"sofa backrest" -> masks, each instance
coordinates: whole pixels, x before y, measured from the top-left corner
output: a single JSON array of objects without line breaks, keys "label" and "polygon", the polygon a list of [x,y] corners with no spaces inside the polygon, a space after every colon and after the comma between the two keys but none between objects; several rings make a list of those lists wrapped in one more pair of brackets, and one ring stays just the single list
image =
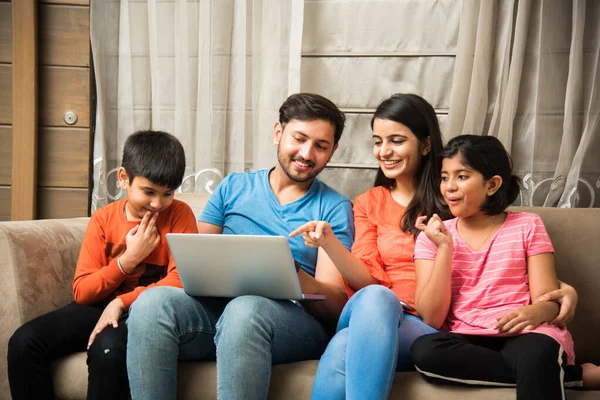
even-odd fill
[{"label": "sofa backrest", "polygon": [[[600,328],[600,275],[600,209],[574,209],[534,207],[513,207],[511,210],[533,212],[541,216],[554,245],[557,276],[563,281],[575,287],[579,296],[579,301],[574,319],[568,328],[574,338],[577,361],[600,363]],[[185,193],[178,193],[175,197],[189,204],[198,218],[210,196],[205,194]]]},{"label": "sofa backrest", "polygon": [[[61,306],[72,300],[71,283],[81,241],[88,219],[50,220],[0,223],[0,270],[4,278],[0,286],[0,290],[4,295],[4,301],[0,303],[0,311],[4,324],[0,330],[0,342],[4,342],[20,324],[40,314]],[[538,213],[543,220],[553,242],[556,254],[557,277],[577,288],[579,299],[576,315],[569,328],[574,338],[578,362],[591,362],[600,363],[600,313],[600,304],[598,300],[600,289],[600,209],[564,209],[533,207],[515,207],[514,211],[526,211]],[[196,216],[200,214],[210,196],[201,194],[178,193],[176,197],[190,205]],[[0,345],[0,357],[5,356]]]},{"label": "sofa backrest", "polygon": [[196,218],[199,217],[210,196],[209,194],[189,193],[176,193],[175,198],[182,201],[186,202],[192,209]]},{"label": "sofa backrest", "polygon": [[580,208],[575,209],[532,207],[516,207],[511,210],[533,212],[540,215],[552,240],[555,251],[555,262],[558,278],[571,285],[577,290],[579,297],[576,313],[572,323],[567,326],[575,341],[575,350],[578,363],[587,362],[600,363],[600,296],[600,209]]},{"label": "sofa backrest", "polygon": [[71,219],[26,221],[0,222],[0,287],[2,299],[0,306],[0,368],[0,397],[9,392],[6,368],[7,347],[9,338],[17,328],[25,322],[39,315],[66,305],[73,300],[71,283],[83,236],[89,219],[85,218],[73,218]]},{"label": "sofa backrest", "polygon": [[[574,319],[568,328],[574,338],[577,362],[591,362],[600,363],[600,329],[600,252],[600,209],[574,209],[534,207],[513,207],[511,210],[533,212],[541,216],[554,245],[557,276],[563,281],[575,287],[579,296],[579,301]],[[177,193],[175,197],[189,204],[197,218],[200,215],[210,196],[206,194],[184,193]]]}]

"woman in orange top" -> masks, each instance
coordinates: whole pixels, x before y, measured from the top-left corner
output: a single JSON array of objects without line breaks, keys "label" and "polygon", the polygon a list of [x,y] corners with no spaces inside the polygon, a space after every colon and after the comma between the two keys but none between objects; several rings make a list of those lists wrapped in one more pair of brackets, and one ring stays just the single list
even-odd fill
[{"label": "woman in orange top", "polygon": [[433,107],[421,97],[411,94],[396,94],[379,105],[371,121],[373,132],[373,154],[380,164],[374,187],[354,200],[354,213],[356,233],[352,253],[344,251],[328,224],[322,221],[309,222],[291,234],[303,233],[306,244],[312,247],[323,247],[344,278],[350,299],[341,314],[336,333],[320,361],[313,389],[313,399],[345,398],[388,398],[397,364],[401,370],[414,369],[409,351],[413,341],[424,334],[438,332],[427,325],[414,313],[415,271],[413,259],[414,240],[418,232],[413,223],[419,215],[446,214],[447,209],[439,192],[437,178],[440,168],[440,154],[443,147],[439,124]]},{"label": "woman in orange top", "polygon": [[[413,254],[416,234],[415,222],[418,216],[436,213],[442,217],[451,217],[439,190],[440,156],[443,146],[438,120],[433,108],[425,99],[413,94],[396,94],[379,104],[371,121],[373,132],[373,154],[380,164],[374,187],[356,198],[354,203],[355,241],[350,254],[339,242],[325,221],[312,221],[292,232],[291,237],[303,233],[305,242],[309,247],[322,247],[344,278],[347,292],[350,298],[339,319],[336,334],[332,339],[319,363],[312,394],[312,399],[387,399],[393,382],[395,371],[415,370],[410,355],[411,344],[420,336],[438,331],[423,322],[414,311],[415,273]],[[563,307],[569,317],[573,313],[576,294],[572,288],[567,287],[569,307]]]}]

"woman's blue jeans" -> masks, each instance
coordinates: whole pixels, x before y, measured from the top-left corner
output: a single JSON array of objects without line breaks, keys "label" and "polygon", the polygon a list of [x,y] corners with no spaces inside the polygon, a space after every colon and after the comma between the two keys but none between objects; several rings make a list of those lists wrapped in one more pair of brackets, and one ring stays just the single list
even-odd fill
[{"label": "woman's blue jeans", "polygon": [[312,393],[312,400],[353,399],[387,399],[390,392],[396,371],[407,371],[415,370],[409,353],[412,343],[420,336],[438,331],[427,325],[419,318],[409,314],[404,314],[399,300],[392,291],[381,285],[371,285],[364,288],[351,297],[341,314],[337,328],[337,333],[330,342],[321,358],[316,375]]}]

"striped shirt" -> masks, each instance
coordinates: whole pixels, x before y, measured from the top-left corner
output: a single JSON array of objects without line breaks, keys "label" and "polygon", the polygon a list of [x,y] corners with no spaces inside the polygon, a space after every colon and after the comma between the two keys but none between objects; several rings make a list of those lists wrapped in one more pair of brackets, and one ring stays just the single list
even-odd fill
[{"label": "striped shirt", "polygon": [[[536,214],[520,212],[507,212],[507,218],[501,227],[486,244],[476,251],[463,241],[457,231],[457,218],[443,222],[453,237],[452,272],[452,299],[445,327],[451,332],[487,336],[500,335],[494,327],[497,322],[497,318],[521,307],[531,304],[527,270],[527,258],[544,253],[554,253],[553,246],[540,217]],[[567,329],[547,324],[543,324],[532,331],[523,331],[519,334],[534,332],[550,335],[561,345],[567,354],[567,362],[572,365],[575,361],[573,340]],[[414,258],[434,260],[438,247],[422,232],[417,239]]]}]

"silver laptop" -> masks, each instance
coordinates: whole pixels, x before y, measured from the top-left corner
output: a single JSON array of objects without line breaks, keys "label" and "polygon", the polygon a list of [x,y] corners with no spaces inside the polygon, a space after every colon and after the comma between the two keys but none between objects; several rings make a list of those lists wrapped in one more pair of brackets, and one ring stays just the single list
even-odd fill
[{"label": "silver laptop", "polygon": [[294,260],[286,237],[279,236],[205,234],[188,234],[168,233],[166,237],[178,271],[185,292],[191,296],[234,297],[245,295],[256,295],[274,299],[309,300],[325,300],[325,295],[302,295]]}]

